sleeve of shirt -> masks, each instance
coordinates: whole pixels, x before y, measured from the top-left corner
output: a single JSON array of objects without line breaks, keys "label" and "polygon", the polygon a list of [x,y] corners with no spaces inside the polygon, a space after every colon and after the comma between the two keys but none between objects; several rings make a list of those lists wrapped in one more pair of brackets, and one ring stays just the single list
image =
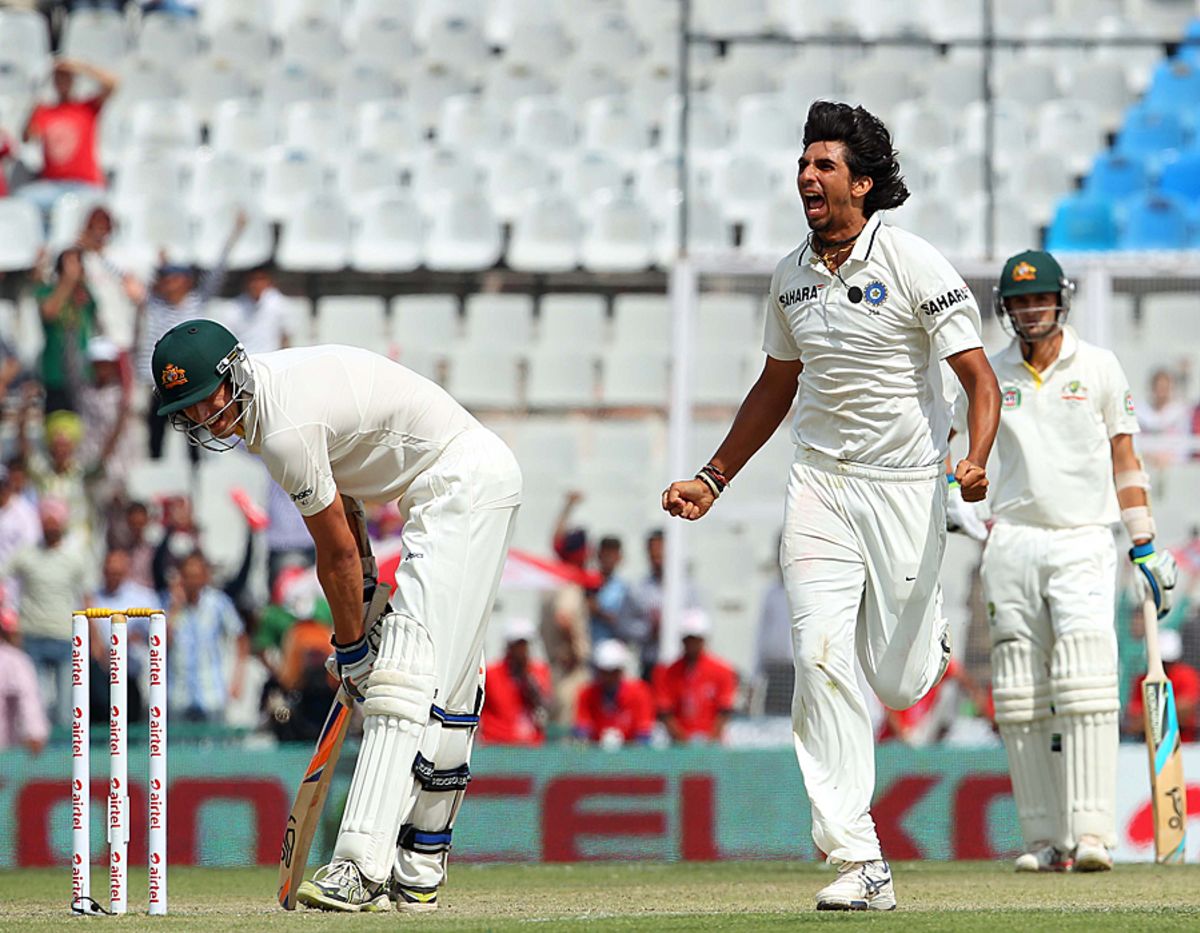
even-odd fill
[{"label": "sleeve of shirt", "polygon": [[641,684],[642,689],[638,691],[636,701],[634,738],[640,740],[645,740],[651,736],[656,719],[654,699],[649,686],[642,682],[636,682]]},{"label": "sleeve of shirt", "polygon": [[951,428],[957,434],[967,434],[968,427],[967,423],[968,399],[964,390],[955,377],[956,389],[951,407]]},{"label": "sleeve of shirt", "polygon": [[717,699],[717,709],[722,713],[727,713],[735,707],[738,681],[737,673],[731,668],[726,667],[722,673],[720,688]]},{"label": "sleeve of shirt", "polygon": [[982,346],[980,313],[976,300],[962,277],[944,256],[925,241],[915,238],[911,241],[907,266],[909,294],[917,319],[930,336],[937,359],[944,359],[957,353]]},{"label": "sleeve of shirt", "polygon": [[244,626],[242,620],[233,603],[226,594],[220,593],[219,619],[222,632],[228,638],[236,638],[244,634]]},{"label": "sleeve of shirt", "polygon": [[797,360],[801,358],[800,351],[790,330],[785,313],[778,300],[778,268],[771,281],[767,302],[763,349],[769,357],[780,360]]},{"label": "sleeve of shirt", "polygon": [[325,432],[318,424],[286,428],[271,435],[262,442],[261,453],[263,461],[272,477],[289,496],[303,516],[316,515],[332,503],[337,493],[328,456]]},{"label": "sleeve of shirt", "polygon": [[591,703],[592,692],[589,687],[585,687],[577,694],[573,731],[576,737],[588,739],[594,739],[596,726]]},{"label": "sleeve of shirt", "polygon": [[1115,355],[1106,351],[1105,356],[1102,414],[1110,438],[1122,434],[1135,434],[1140,431],[1135,412],[1134,400],[1125,374]]}]

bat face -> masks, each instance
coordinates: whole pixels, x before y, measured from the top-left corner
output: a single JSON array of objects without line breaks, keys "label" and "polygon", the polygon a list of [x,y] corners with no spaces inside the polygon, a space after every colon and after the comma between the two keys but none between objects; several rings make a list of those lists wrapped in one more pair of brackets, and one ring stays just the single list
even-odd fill
[{"label": "bat face", "polygon": [[297,890],[305,872],[309,848],[320,820],[322,809],[340,753],[350,720],[350,700],[340,689],[338,695],[327,717],[313,755],[307,767],[288,819],[281,848],[277,901],[287,910],[295,910]]},{"label": "bat face", "polygon": [[1173,688],[1169,680],[1148,680],[1142,685],[1145,729],[1150,762],[1156,862],[1182,862],[1184,858],[1187,804],[1180,745],[1180,737]]}]

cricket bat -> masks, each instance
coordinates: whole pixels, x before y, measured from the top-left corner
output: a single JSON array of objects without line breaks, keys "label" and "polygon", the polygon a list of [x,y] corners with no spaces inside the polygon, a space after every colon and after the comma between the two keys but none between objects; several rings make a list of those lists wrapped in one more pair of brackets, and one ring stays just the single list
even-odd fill
[{"label": "cricket bat", "polygon": [[1158,646],[1157,611],[1152,597],[1142,602],[1147,654],[1147,674],[1142,685],[1145,733],[1149,756],[1151,793],[1154,828],[1155,860],[1161,864],[1182,864],[1185,857],[1187,806],[1178,721],[1172,684],[1165,674]]},{"label": "cricket bat", "polygon": [[280,855],[278,901],[285,910],[294,910],[296,905],[296,892],[305,874],[309,850],[318,825],[351,718],[352,700],[341,686],[319,736],[314,753],[306,769],[287,822]]}]

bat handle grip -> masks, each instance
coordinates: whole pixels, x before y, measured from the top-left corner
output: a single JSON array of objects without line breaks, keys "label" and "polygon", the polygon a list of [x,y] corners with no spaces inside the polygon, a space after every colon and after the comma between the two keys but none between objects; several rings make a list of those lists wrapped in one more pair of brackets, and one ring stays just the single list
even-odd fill
[{"label": "bat handle grip", "polygon": [[1157,608],[1152,598],[1146,598],[1142,604],[1142,609],[1145,641],[1147,654],[1147,676],[1161,678],[1165,677],[1159,646]]}]

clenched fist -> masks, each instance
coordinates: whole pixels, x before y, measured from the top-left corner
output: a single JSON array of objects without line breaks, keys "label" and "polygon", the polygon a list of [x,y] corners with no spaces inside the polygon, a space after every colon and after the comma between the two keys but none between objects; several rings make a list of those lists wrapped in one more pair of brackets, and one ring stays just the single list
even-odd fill
[{"label": "clenched fist", "polygon": [[965,459],[959,461],[955,469],[954,475],[960,486],[963,500],[967,502],[978,502],[984,500],[989,486],[985,468]]},{"label": "clenched fist", "polygon": [[675,481],[662,493],[662,508],[672,515],[689,520],[697,520],[708,512],[715,500],[712,490],[705,482],[699,479]]}]

